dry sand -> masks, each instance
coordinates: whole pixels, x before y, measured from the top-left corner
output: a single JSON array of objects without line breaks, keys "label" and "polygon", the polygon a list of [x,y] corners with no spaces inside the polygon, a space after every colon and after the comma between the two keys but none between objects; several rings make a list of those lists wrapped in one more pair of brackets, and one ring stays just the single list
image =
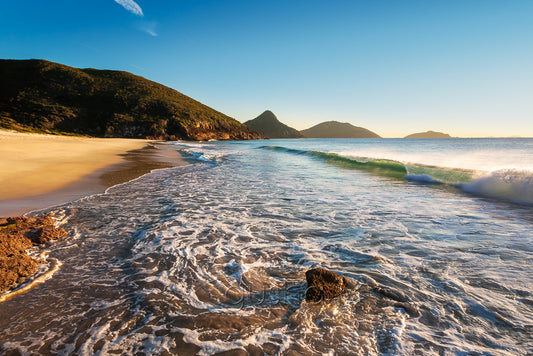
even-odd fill
[{"label": "dry sand", "polygon": [[141,139],[107,139],[31,134],[0,130],[0,216],[16,215],[32,210],[69,201],[91,194],[102,192],[106,187],[132,179],[153,169],[185,164],[180,154],[172,150],[167,146],[150,144],[150,141]]}]

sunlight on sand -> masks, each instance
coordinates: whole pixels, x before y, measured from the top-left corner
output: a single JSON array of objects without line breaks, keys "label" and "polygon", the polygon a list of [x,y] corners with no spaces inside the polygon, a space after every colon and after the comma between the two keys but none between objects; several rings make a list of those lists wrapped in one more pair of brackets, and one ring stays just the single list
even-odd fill
[{"label": "sunlight on sand", "polygon": [[142,139],[109,139],[45,135],[22,133],[0,130],[0,182],[0,199],[9,199],[40,194],[55,190],[78,180],[84,176],[99,169],[122,160],[120,155],[127,151],[144,147],[150,141]]}]

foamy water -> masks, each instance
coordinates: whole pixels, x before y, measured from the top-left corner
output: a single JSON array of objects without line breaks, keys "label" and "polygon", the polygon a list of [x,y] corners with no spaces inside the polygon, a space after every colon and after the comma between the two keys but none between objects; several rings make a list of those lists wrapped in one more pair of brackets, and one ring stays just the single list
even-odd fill
[{"label": "foamy water", "polygon": [[[470,192],[464,186],[480,182],[479,172],[486,172],[516,187],[500,169],[483,171],[481,164],[447,167],[423,158],[424,142],[415,141],[412,148],[422,159],[405,161],[391,155],[369,156],[369,150],[401,150],[386,140],[276,140],[259,142],[213,143],[199,144],[177,143],[175,148],[198,158],[198,164],[156,171],[131,182],[109,189],[107,194],[90,197],[49,210],[72,235],[51,247],[48,255],[63,264],[52,278],[31,290],[0,304],[0,351],[16,350],[30,354],[159,354],[164,353],[209,355],[231,350],[251,354],[317,355],[327,354],[390,355],[465,354],[510,355],[529,354],[533,348],[533,229],[532,206],[514,203],[506,192],[503,200],[493,195],[480,195],[481,186]],[[354,283],[343,296],[327,303],[312,304],[303,300],[306,269],[320,266],[341,273]],[[521,168],[521,198],[531,193],[526,161],[510,161],[512,177]],[[438,146],[450,156],[461,148],[436,141],[426,153],[429,157]],[[507,153],[533,145],[526,139],[519,146],[507,142]],[[371,166],[358,163],[360,157],[371,158]],[[462,181],[446,184],[443,176]],[[498,151],[486,141],[484,148]]]}]

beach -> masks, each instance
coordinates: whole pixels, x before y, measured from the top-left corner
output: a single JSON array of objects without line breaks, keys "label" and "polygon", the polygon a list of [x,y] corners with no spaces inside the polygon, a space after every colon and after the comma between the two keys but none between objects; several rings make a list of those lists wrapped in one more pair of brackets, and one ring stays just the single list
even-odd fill
[{"label": "beach", "polygon": [[[34,134],[0,130],[0,190],[0,227],[2,231],[0,246],[0,294],[23,282],[38,271],[38,261],[23,252],[33,245],[38,245],[59,237],[52,226],[43,228],[38,221],[21,217],[2,219],[69,202],[87,196],[104,192],[106,188],[131,180],[156,169],[182,165],[186,163],[178,152],[168,149],[168,146],[144,139],[112,139]],[[10,293],[9,298],[32,287],[41,276],[15,293]],[[38,238],[30,238],[39,230],[42,236]],[[46,224],[51,225],[54,220],[50,220]],[[0,300],[7,298],[4,294]]]},{"label": "beach", "polygon": [[157,145],[151,141],[142,139],[100,138],[31,134],[0,130],[0,201],[0,216],[19,215],[29,211],[63,203],[89,195],[103,192],[107,187],[127,181],[146,173],[153,169],[185,164],[179,153],[165,149],[164,145]]},{"label": "beach", "polygon": [[[30,254],[47,256],[35,277],[38,283],[22,293],[5,294],[0,305],[0,353],[85,355],[96,354],[263,355],[436,355],[449,354],[526,355],[532,348],[533,293],[532,206],[526,199],[530,195],[533,139],[282,139],[276,140],[200,142],[171,142],[128,152],[119,165],[128,164],[129,157],[170,150],[191,160],[187,165],[156,170],[97,194],[26,214],[29,219],[50,216],[55,226],[69,235],[29,250]],[[325,268],[346,278],[348,288],[337,298],[317,303],[306,300],[306,274],[312,268]]]}]

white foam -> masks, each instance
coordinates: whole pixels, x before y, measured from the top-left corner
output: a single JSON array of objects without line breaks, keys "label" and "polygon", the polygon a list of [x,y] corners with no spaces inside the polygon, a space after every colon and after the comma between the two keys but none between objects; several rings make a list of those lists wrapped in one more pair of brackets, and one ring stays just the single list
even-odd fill
[{"label": "white foam", "polygon": [[533,204],[533,170],[523,169],[502,169],[491,172],[468,183],[458,185],[463,191],[477,195],[520,203]]},{"label": "white foam", "polygon": [[277,354],[282,354],[282,352],[288,349],[292,341],[292,339],[287,332],[288,326],[283,327],[278,329],[272,330],[261,328],[256,329],[253,334],[246,338],[232,341],[214,340],[202,340],[203,333],[197,330],[193,330],[184,328],[176,328],[173,330],[178,331],[184,335],[183,339],[185,342],[194,344],[202,348],[197,355],[212,355],[221,352],[237,349],[245,349],[246,346],[253,345],[257,346],[271,341],[272,339],[276,339],[276,344],[279,344],[280,348]]}]

